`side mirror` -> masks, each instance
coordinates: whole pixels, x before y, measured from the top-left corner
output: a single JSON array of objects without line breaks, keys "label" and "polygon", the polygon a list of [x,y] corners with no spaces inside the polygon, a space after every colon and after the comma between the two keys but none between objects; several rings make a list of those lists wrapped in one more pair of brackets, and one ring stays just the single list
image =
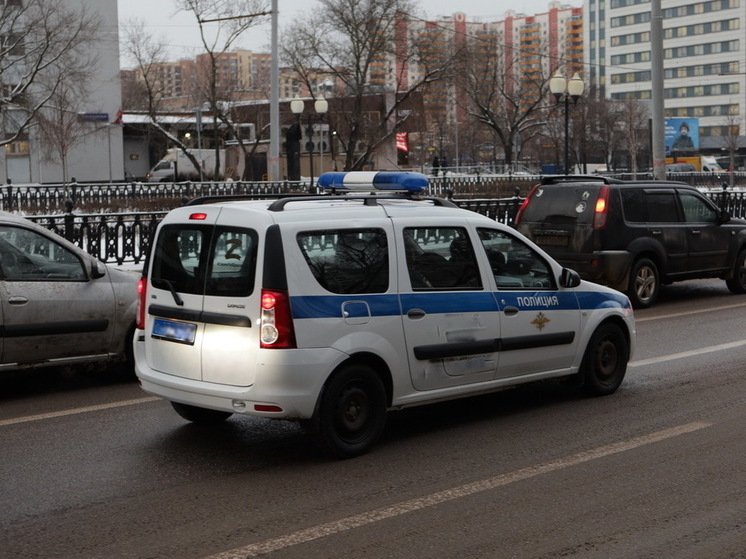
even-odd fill
[{"label": "side mirror", "polygon": [[560,286],[567,288],[573,288],[579,286],[581,281],[579,274],[575,271],[567,268],[563,268],[560,277]]},{"label": "side mirror", "polygon": [[91,275],[93,279],[97,279],[106,276],[106,266],[98,260],[93,260],[91,267]]},{"label": "side mirror", "polygon": [[726,210],[721,210],[718,215],[718,217],[719,223],[724,224],[722,223],[727,223],[731,220],[731,216],[729,212]]}]

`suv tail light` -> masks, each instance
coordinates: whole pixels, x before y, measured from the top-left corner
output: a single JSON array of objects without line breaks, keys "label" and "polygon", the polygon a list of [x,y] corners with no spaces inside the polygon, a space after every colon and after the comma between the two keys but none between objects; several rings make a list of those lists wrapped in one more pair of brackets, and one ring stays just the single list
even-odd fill
[{"label": "suv tail light", "polygon": [[261,295],[260,343],[261,348],[295,348],[296,344],[290,306],[289,297],[286,291],[263,289]]},{"label": "suv tail light", "polygon": [[610,189],[608,185],[602,185],[599,192],[594,210],[593,227],[595,230],[602,229],[606,226],[608,213]]},{"label": "suv tail light", "polygon": [[539,186],[538,184],[533,186],[526,198],[523,201],[514,219],[513,227],[518,227],[522,219],[523,214],[525,210],[528,205],[530,200]]},{"label": "suv tail light", "polygon": [[143,330],[145,327],[146,303],[147,287],[147,278],[143,276],[139,280],[137,290],[138,288],[138,302],[136,320],[136,328]]}]

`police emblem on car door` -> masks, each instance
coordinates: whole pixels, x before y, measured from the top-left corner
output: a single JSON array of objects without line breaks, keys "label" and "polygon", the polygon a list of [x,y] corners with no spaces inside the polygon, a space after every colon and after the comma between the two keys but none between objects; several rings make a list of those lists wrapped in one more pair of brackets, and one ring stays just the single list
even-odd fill
[{"label": "police emblem on car door", "polygon": [[519,238],[495,229],[480,228],[478,232],[484,252],[490,264],[496,287],[495,298],[500,311],[500,353],[497,378],[506,378],[563,369],[570,367],[577,350],[580,316],[578,300],[575,292],[559,288],[552,269],[544,258],[529,245]]}]

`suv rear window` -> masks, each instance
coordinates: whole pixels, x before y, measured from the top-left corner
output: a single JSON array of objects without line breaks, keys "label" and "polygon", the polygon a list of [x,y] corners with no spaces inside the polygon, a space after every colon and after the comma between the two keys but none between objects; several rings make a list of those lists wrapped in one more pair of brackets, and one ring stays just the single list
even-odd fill
[{"label": "suv rear window", "polygon": [[174,290],[181,293],[202,294],[213,296],[223,296],[246,297],[253,292],[256,263],[257,245],[257,234],[254,230],[239,228],[196,226],[186,227],[178,225],[164,227],[159,236],[154,252],[151,282],[155,287]]},{"label": "suv rear window", "polygon": [[539,187],[524,210],[523,221],[534,222],[547,220],[554,223],[558,223],[564,220],[576,223],[593,223],[595,205],[601,185],[597,184],[570,185],[560,184]]}]

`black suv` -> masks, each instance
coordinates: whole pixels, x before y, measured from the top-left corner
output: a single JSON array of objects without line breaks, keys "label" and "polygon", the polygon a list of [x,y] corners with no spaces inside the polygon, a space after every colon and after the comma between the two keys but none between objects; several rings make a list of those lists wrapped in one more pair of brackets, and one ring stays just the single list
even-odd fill
[{"label": "black suv", "polygon": [[516,216],[515,227],[545,250],[564,266],[575,270],[585,279],[610,286],[627,293],[636,308],[650,307],[658,296],[660,285],[688,279],[716,277],[724,279],[731,293],[746,294],[746,220],[731,218],[728,212],[720,210],[694,187],[681,182],[647,181],[623,181],[605,177],[567,176],[548,176],[532,189]]}]

